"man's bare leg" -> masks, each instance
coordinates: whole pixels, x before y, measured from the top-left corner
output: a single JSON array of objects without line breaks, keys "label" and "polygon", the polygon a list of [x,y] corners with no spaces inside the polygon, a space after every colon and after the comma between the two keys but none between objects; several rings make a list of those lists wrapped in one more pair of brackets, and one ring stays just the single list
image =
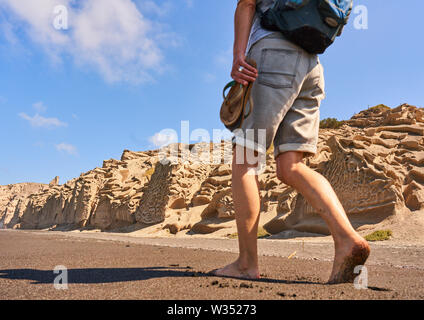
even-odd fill
[{"label": "man's bare leg", "polygon": [[241,164],[236,164],[236,153],[234,153],[232,168],[232,189],[235,213],[238,233],[239,249],[239,257],[235,262],[221,269],[216,270],[212,273],[219,276],[225,276],[241,278],[254,279],[260,278],[259,277],[257,246],[257,236],[259,219],[260,205],[259,189],[258,178],[256,174],[248,174],[248,171],[257,165]]},{"label": "man's bare leg", "polygon": [[333,189],[327,179],[320,174],[311,169],[302,162],[303,156],[303,152],[286,152],[278,156],[276,160],[277,164],[277,175],[282,182],[293,187],[307,200],[310,205],[316,209],[327,224],[335,242],[335,255],[333,269],[328,283],[352,282],[354,278],[353,269],[358,265],[363,265],[368,257],[370,250],[367,241],[360,236],[353,228],[348,219],[343,207]]}]

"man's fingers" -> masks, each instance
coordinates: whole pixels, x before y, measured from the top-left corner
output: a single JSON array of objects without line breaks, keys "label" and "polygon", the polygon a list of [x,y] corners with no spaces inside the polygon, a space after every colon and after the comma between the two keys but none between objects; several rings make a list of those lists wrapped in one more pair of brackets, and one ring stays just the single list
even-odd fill
[{"label": "man's fingers", "polygon": [[240,78],[249,82],[253,82],[257,79],[254,77],[248,76],[242,73],[240,74]]},{"label": "man's fingers", "polygon": [[245,68],[240,71],[240,72],[248,76],[256,78],[257,77],[257,73],[249,70]]},{"label": "man's fingers", "polygon": [[241,61],[240,64],[242,67],[255,74],[257,74],[258,73],[256,68],[255,68],[249,64],[244,61]]},{"label": "man's fingers", "polygon": [[233,78],[241,79],[249,82],[254,82],[256,79],[256,77],[249,76],[241,72],[236,72],[233,74]]},{"label": "man's fingers", "polygon": [[232,73],[232,78],[237,82],[243,85],[248,85],[249,82],[254,82],[258,76],[258,72],[256,68],[247,63],[244,58],[241,58],[234,61]]},{"label": "man's fingers", "polygon": [[233,73],[233,78],[235,81],[244,85],[246,85],[250,82],[254,82],[256,79],[256,77],[249,76],[243,73],[243,72],[238,71]]},{"label": "man's fingers", "polygon": [[239,75],[234,73],[233,72],[232,77],[237,83],[244,85],[248,85],[248,82],[245,80],[244,80],[238,76]]},{"label": "man's fingers", "polygon": [[242,84],[243,86],[247,86],[248,84],[248,82],[244,80],[235,78],[234,80],[238,83]]}]

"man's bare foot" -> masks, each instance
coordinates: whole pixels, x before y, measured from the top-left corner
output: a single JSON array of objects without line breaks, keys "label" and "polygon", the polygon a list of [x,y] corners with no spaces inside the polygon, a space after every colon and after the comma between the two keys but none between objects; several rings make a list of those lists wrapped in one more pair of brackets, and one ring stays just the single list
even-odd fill
[{"label": "man's bare foot", "polygon": [[361,238],[356,240],[349,244],[347,244],[336,250],[332,273],[328,282],[328,284],[346,283],[353,283],[355,277],[359,275],[354,272],[355,267],[360,265],[364,265],[370,253],[370,248],[368,243],[365,239]]},{"label": "man's bare foot", "polygon": [[238,261],[235,262],[226,266],[222,268],[213,270],[208,273],[215,276],[224,277],[226,277],[242,279],[250,280],[255,279],[259,279],[260,277],[259,270],[256,268],[241,268]]}]

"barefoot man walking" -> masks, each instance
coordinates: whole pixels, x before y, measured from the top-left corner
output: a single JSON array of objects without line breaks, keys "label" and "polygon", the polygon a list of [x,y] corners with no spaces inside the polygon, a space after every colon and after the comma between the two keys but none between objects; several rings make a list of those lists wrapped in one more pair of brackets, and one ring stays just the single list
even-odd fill
[{"label": "barefoot man walking", "polygon": [[[341,203],[327,179],[304,164],[303,158],[316,154],[319,129],[319,108],[321,100],[325,97],[323,70],[317,55],[309,53],[286,39],[281,32],[270,31],[262,28],[256,8],[257,3],[262,12],[271,7],[275,0],[238,0],[235,16],[235,29],[234,58],[231,76],[237,82],[244,85],[253,82],[251,94],[254,107],[251,113],[242,124],[241,131],[265,129],[265,145],[261,144],[256,133],[250,141],[247,133],[245,140],[233,139],[234,153],[232,168],[232,188],[239,241],[239,257],[234,263],[213,271],[213,275],[251,279],[260,278],[257,249],[257,235],[260,207],[258,176],[249,172],[257,165],[236,161],[237,153],[242,152],[245,156],[249,147],[258,152],[265,152],[274,142],[274,152],[279,180],[297,190],[320,215],[327,224],[335,243],[334,263],[329,283],[353,282],[354,276],[354,268],[365,263],[370,251],[368,243],[353,229]],[[257,62],[257,68],[253,68],[246,61],[247,57]]]}]

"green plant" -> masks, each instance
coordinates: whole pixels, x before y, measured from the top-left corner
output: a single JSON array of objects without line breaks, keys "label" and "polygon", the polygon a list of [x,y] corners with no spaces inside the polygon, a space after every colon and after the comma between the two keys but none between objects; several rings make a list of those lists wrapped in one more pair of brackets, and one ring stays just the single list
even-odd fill
[{"label": "green plant", "polygon": [[269,237],[270,235],[263,227],[259,227],[258,230],[258,239],[265,238]]},{"label": "green plant", "polygon": [[[257,238],[260,239],[269,237],[270,235],[263,227],[259,227],[258,230]],[[238,234],[237,232],[229,235],[228,234],[228,238],[232,239],[236,239],[238,238]]]},{"label": "green plant", "polygon": [[320,128],[323,129],[337,129],[344,125],[345,123],[345,121],[340,121],[335,118],[327,118],[320,121]]},{"label": "green plant", "polygon": [[370,107],[367,109],[373,111],[375,110],[382,111],[391,110],[391,108],[383,104],[381,104],[371,107]]},{"label": "green plant", "polygon": [[238,233],[237,232],[229,235],[228,234],[228,238],[233,239],[237,239],[238,237]]},{"label": "green plant", "polygon": [[393,234],[391,230],[378,230],[364,237],[368,241],[380,241],[389,240]]}]

